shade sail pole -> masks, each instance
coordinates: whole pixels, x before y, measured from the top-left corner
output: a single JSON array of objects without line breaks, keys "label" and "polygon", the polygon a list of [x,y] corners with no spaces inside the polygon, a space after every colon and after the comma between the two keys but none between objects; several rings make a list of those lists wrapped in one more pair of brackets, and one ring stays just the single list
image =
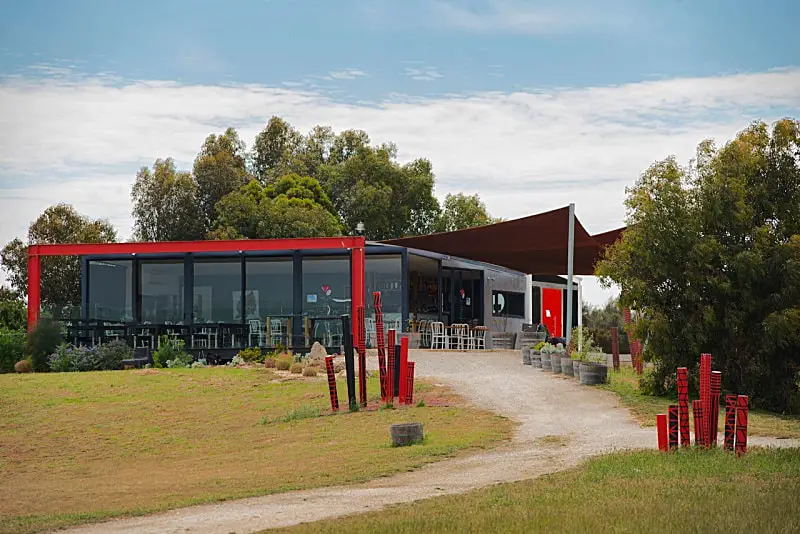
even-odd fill
[{"label": "shade sail pole", "polygon": [[568,344],[571,337],[572,323],[573,295],[574,255],[574,203],[570,203],[568,213],[568,244],[567,273],[567,307],[566,330],[565,338]]}]

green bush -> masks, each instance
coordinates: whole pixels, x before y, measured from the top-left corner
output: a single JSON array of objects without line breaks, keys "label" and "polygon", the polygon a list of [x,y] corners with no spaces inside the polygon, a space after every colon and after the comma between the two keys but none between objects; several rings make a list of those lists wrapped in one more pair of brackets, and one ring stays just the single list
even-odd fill
[{"label": "green bush", "polygon": [[291,358],[284,356],[280,356],[276,361],[276,365],[277,369],[285,371],[290,369],[292,362]]},{"label": "green bush", "polygon": [[0,373],[8,373],[13,372],[15,363],[23,359],[25,355],[26,338],[24,332],[11,330],[4,328],[0,328]]},{"label": "green bush", "polygon": [[309,366],[304,368],[302,372],[303,376],[308,377],[316,377],[317,375],[317,368],[312,366]]},{"label": "green bush", "polygon": [[[184,344],[183,340],[175,339],[165,335],[160,337],[159,342],[159,347],[152,353],[153,362],[153,366],[157,368],[172,367],[184,367],[191,365],[192,357],[184,349]],[[173,362],[171,366],[169,362]]]},{"label": "green bush", "polygon": [[27,345],[27,350],[32,368],[37,372],[49,372],[48,359],[62,343],[61,329],[59,323],[53,320],[44,318],[40,318],[35,328],[28,334]]},{"label": "green bush", "polygon": [[134,350],[123,341],[116,340],[111,342],[103,344],[99,346],[99,352],[100,366],[102,370],[119,370],[123,368],[123,361],[132,359],[134,354]]},{"label": "green bush", "polygon": [[251,347],[239,351],[238,354],[245,362],[254,363],[260,363],[264,361],[264,357],[260,348],[256,347]]},{"label": "green bush", "polygon": [[0,299],[0,329],[17,330],[25,330],[27,323],[27,309],[25,303],[19,299],[15,298],[13,299]]}]

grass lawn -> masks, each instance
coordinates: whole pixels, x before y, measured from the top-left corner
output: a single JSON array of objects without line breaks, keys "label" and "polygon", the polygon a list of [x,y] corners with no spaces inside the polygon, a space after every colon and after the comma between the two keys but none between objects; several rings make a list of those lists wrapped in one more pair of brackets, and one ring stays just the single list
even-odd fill
[{"label": "grass lawn", "polygon": [[[424,400],[426,405],[393,409],[379,409],[377,378],[368,382],[374,410],[330,415],[326,378],[287,380],[267,369],[208,368],[79,373],[0,375],[0,533],[26,533],[121,515],[139,514],[190,504],[367,480],[424,465],[465,449],[488,446],[510,437],[514,425],[507,419],[468,406],[445,389],[420,382],[416,386],[415,400]],[[422,445],[402,448],[390,447],[389,424],[411,420],[423,422],[427,439]],[[346,384],[339,382],[340,404],[346,404]]]},{"label": "grass lawn", "polygon": [[[638,377],[630,367],[622,367],[619,372],[608,371],[609,383],[600,387],[610,390],[618,395],[623,405],[629,409],[633,417],[643,426],[656,426],[656,414],[667,413],[669,404],[677,404],[677,395],[672,399],[665,397],[655,397],[641,394],[638,389]],[[748,435],[758,436],[790,438],[800,439],[800,416],[786,416],[770,412],[750,409],[748,420]],[[720,436],[724,436],[724,402],[720,409],[720,419],[719,424]],[[690,425],[693,429],[693,422],[690,414]]]},{"label": "grass lawn", "polygon": [[623,453],[596,458],[579,468],[518,483],[499,485],[461,495],[439,497],[393,507],[380,511],[285,529],[286,532],[356,532],[360,533],[481,532],[525,533],[530,532],[653,532],[800,533],[800,450],[768,450],[753,448],[742,459],[717,450],[682,450],[672,454],[662,454],[655,451]]}]

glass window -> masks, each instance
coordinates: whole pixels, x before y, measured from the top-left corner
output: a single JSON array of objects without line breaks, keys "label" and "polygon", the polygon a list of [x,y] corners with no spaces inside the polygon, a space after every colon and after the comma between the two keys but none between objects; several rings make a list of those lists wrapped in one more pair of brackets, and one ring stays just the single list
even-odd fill
[{"label": "glass window", "polygon": [[409,310],[410,318],[416,320],[438,320],[440,307],[439,298],[438,276],[439,266],[438,260],[409,253],[408,275],[409,279]]},{"label": "glass window", "polygon": [[242,297],[241,260],[233,258],[225,259],[214,259],[196,258],[194,262],[193,315],[193,322],[198,323],[212,322],[237,323],[242,321],[240,302]]},{"label": "glass window", "polygon": [[500,317],[510,317],[525,318],[525,297],[524,293],[520,293],[504,291],[492,291],[492,310],[493,316]]},{"label": "glass window", "polygon": [[402,316],[402,298],[403,294],[402,279],[402,264],[400,255],[368,255],[365,259],[366,312],[368,317],[374,316],[374,299],[373,294],[376,290],[381,292],[382,307],[384,315],[384,322],[394,321],[398,324],[391,326],[398,329]]},{"label": "glass window", "polygon": [[246,258],[246,284],[247,304],[245,320],[259,319],[263,322],[267,316],[291,315],[293,311],[293,258]]},{"label": "glass window", "polygon": [[129,260],[108,261],[89,261],[87,266],[88,270],[88,288],[87,319],[94,320],[133,322],[132,292],[133,274],[133,262]]},{"label": "glass window", "polygon": [[141,321],[157,324],[172,323],[176,324],[183,322],[184,261],[180,260],[149,261],[143,260],[140,264],[139,274],[140,278],[139,291]]},{"label": "glass window", "polygon": [[350,260],[349,256],[327,256],[325,257],[303,257],[302,261],[303,275],[302,283],[303,287],[303,313],[311,317],[338,316],[351,313],[351,287]]}]

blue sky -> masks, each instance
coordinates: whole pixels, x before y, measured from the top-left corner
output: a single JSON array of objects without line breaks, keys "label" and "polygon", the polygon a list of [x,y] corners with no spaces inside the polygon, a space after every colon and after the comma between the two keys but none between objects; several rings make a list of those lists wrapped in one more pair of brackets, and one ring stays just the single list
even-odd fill
[{"label": "blue sky", "polygon": [[[273,113],[283,116],[304,131],[319,123],[367,130],[375,141],[396,141],[401,159],[430,157],[437,175],[437,195],[458,191],[481,194],[494,215],[512,218],[576,202],[578,215],[591,232],[606,230],[624,223],[623,192],[650,163],[674,153],[687,162],[699,141],[710,136],[723,143],[755,118],[769,121],[800,111],[800,31],[800,3],[788,1],[619,0],[546,2],[506,0],[441,1],[433,0],[261,0],[224,2],[203,0],[112,2],[97,0],[0,0],[0,242],[23,234],[27,226],[48,204],[69,201],[85,214],[109,218],[126,238],[130,231],[129,190],[137,168],[169,155],[187,169],[205,136],[235,125],[248,143]],[[601,301],[609,293],[590,289],[587,298]]]}]

